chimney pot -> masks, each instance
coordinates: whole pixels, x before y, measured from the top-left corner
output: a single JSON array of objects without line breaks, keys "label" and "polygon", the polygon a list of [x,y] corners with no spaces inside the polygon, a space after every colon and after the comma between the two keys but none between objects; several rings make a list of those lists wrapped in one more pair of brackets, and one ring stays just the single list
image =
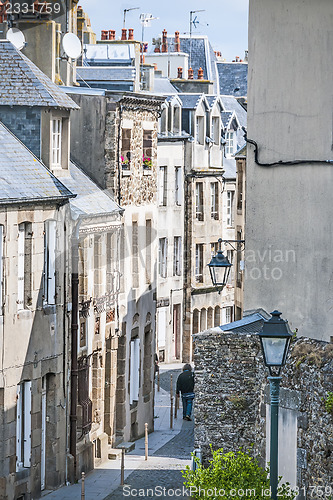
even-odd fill
[{"label": "chimney pot", "polygon": [[155,53],[160,53],[160,49],[157,45],[154,50]]},{"label": "chimney pot", "polygon": [[101,40],[108,40],[109,38],[108,39],[109,34],[108,30],[102,30],[101,33]]},{"label": "chimney pot", "polygon": [[127,29],[123,28],[122,27],[122,31],[121,40],[127,40]]},{"label": "chimney pot", "polygon": [[182,79],[183,78],[182,74],[183,72],[183,68],[181,67],[179,67],[177,68],[178,72],[177,77],[178,79]]},{"label": "chimney pot", "polygon": [[128,40],[134,40],[134,29],[128,29]]},{"label": "chimney pot", "polygon": [[188,70],[188,78],[189,80],[193,80],[193,69],[190,67]]},{"label": "chimney pot", "polygon": [[108,40],[111,40],[109,41],[115,40],[116,32],[115,30],[109,30],[108,35]]},{"label": "chimney pot", "polygon": [[175,38],[174,51],[176,52],[180,52],[180,44],[179,31],[175,31]]},{"label": "chimney pot", "polygon": [[202,68],[200,67],[198,70],[198,80],[203,80],[204,78],[204,73]]},{"label": "chimney pot", "polygon": [[167,30],[164,29],[162,33],[162,53],[166,53],[168,50],[167,34]]}]

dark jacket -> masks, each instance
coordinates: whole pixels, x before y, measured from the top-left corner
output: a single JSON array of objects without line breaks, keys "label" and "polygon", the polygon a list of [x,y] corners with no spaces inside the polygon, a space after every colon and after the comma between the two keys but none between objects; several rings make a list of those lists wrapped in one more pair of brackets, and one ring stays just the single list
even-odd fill
[{"label": "dark jacket", "polygon": [[178,396],[180,392],[183,394],[189,393],[193,393],[194,387],[194,375],[192,371],[186,370],[185,370],[178,376],[176,389],[176,393]]}]

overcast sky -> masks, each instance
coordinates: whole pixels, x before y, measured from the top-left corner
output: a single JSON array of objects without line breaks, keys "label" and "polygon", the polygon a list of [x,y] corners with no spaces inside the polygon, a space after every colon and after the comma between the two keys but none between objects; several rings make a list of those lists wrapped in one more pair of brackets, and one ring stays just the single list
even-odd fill
[{"label": "overcast sky", "polygon": [[227,60],[231,60],[238,56],[243,59],[245,51],[248,47],[247,35],[248,11],[248,0],[163,0],[142,0],[126,2],[111,0],[80,0],[80,4],[90,17],[92,26],[99,40],[101,29],[115,29],[117,38],[121,33],[123,25],[123,10],[133,7],[140,7],[139,9],[128,12],[126,19],[126,28],[134,28],[135,38],[141,40],[141,26],[139,20],[140,13],[149,13],[160,19],[151,22],[151,27],[145,29],[145,40],[150,42],[152,38],[161,34],[164,28],[172,35],[177,29],[181,33],[189,32],[189,25],[190,11],[205,9],[205,12],[199,12],[193,15],[193,19],[196,15],[200,23],[197,28],[193,28],[193,34],[204,34],[208,35],[213,48],[222,52],[222,56]]}]

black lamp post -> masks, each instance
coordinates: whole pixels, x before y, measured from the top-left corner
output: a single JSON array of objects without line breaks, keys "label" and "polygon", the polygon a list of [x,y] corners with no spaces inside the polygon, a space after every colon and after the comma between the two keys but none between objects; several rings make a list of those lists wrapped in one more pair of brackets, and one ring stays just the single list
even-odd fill
[{"label": "black lamp post", "polygon": [[277,500],[278,474],[278,422],[279,400],[280,383],[281,379],[280,375],[282,366],[285,365],[292,334],[289,327],[288,322],[279,317],[283,314],[276,310],[271,313],[271,319],[265,320],[261,331],[259,334],[264,361],[265,365],[269,368],[270,376],[268,377],[270,384],[271,427],[270,446],[270,476],[271,498]]},{"label": "black lamp post", "polygon": [[221,247],[222,239],[218,239],[219,247],[216,255],[212,257],[210,263],[208,264],[213,285],[219,289],[219,294],[226,284],[227,284],[232,264],[230,263],[228,259],[223,253]]}]

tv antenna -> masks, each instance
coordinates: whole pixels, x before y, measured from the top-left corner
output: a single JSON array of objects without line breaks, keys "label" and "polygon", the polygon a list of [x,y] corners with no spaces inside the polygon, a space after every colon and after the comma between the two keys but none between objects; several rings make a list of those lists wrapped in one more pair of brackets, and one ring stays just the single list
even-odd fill
[{"label": "tv antenna", "polygon": [[141,89],[143,85],[143,65],[144,45],[144,30],[146,27],[150,27],[151,23],[152,20],[156,20],[160,18],[156,17],[155,17],[151,14],[143,13],[141,14],[140,15],[140,20],[142,27],[142,33],[141,54]]},{"label": "tv antenna", "polygon": [[123,28],[125,28],[126,20],[127,11],[128,12],[133,10],[137,10],[141,7],[138,7],[134,8],[124,9],[123,24]]},{"label": "tv antenna", "polygon": [[192,55],[192,26],[194,26],[196,28],[199,23],[197,16],[194,17],[194,20],[193,18],[193,14],[200,12],[204,12],[206,10],[204,9],[200,10],[198,10],[190,11],[190,27],[189,25],[190,31],[190,49],[189,66],[191,69],[192,65],[191,61]]},{"label": "tv antenna", "polygon": [[76,60],[81,55],[82,51],[82,46],[80,41],[78,37],[73,33],[68,32],[64,36],[62,40],[62,46],[64,51],[69,58]]},{"label": "tv antenna", "polygon": [[22,31],[17,28],[11,28],[7,31],[6,38],[6,39],[10,41],[16,48],[16,49],[21,50],[25,47],[26,44],[25,37]]}]

